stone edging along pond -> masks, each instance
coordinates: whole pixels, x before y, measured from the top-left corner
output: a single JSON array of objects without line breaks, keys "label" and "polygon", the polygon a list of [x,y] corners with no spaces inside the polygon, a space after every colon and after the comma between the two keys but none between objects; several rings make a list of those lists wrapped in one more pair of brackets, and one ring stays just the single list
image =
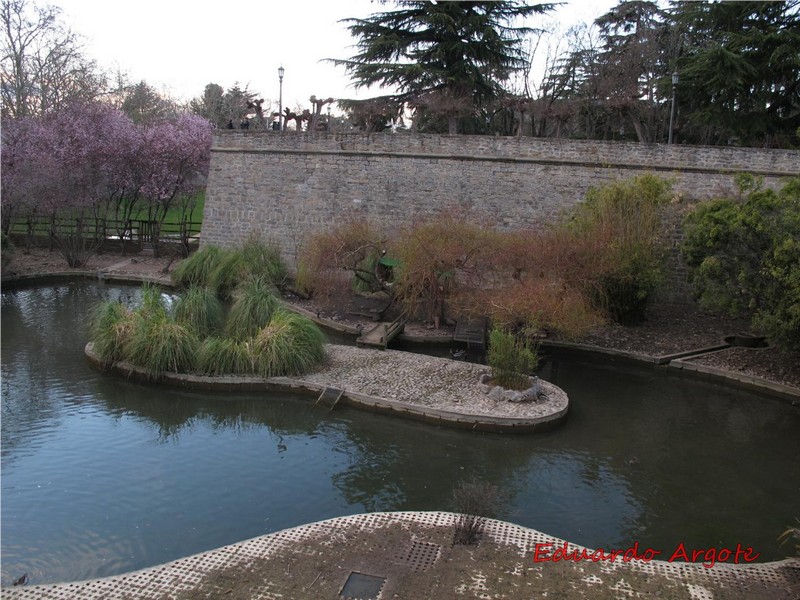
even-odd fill
[{"label": "stone edging along pond", "polygon": [[[565,393],[554,385],[547,384],[560,395],[548,401],[548,406],[553,408],[538,416],[529,418],[470,414],[418,405],[343,389],[339,403],[378,413],[393,415],[437,425],[480,431],[526,433],[551,429],[566,419],[570,403]],[[326,390],[326,385],[300,378],[278,377],[267,378],[234,376],[207,376],[169,372],[158,378],[158,384],[197,390],[252,392],[282,392],[299,393],[314,397]],[[94,351],[91,342],[85,346],[85,354],[89,363],[100,369],[140,381],[154,381],[149,373],[144,369],[123,361],[108,364],[101,360]]]},{"label": "stone edging along pond", "polygon": [[[618,359],[627,360],[640,364],[679,369],[686,374],[766,394],[794,403],[800,399],[800,389],[745,374],[688,362],[685,353],[673,356],[655,357],[588,345],[546,340],[542,345],[563,352],[604,356],[612,360]],[[155,277],[147,275],[136,275],[98,271],[67,271],[56,273],[3,277],[2,282],[3,286],[44,284],[49,282],[84,278],[123,283],[137,283],[150,282],[171,288],[171,282],[168,277]],[[328,319],[320,318],[311,312],[295,306],[287,305],[291,310],[305,315],[324,327],[343,333],[360,333],[357,329]],[[440,344],[451,340],[442,337],[423,339],[404,336],[405,341]],[[687,354],[696,355],[721,349],[724,345],[692,351]],[[318,393],[316,388],[307,392]],[[265,388],[262,380],[260,390]]]}]

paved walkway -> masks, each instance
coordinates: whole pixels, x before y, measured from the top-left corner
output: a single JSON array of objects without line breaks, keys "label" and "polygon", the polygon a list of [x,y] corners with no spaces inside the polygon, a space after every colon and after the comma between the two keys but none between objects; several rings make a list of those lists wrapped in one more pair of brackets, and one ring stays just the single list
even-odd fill
[{"label": "paved walkway", "polygon": [[[368,575],[380,591],[371,598],[521,598],[544,597],[559,598],[638,597],[710,600],[725,598],[796,599],[800,593],[800,559],[748,565],[716,564],[711,568],[684,562],[616,558],[612,561],[534,561],[534,556],[545,557],[545,549],[564,547],[565,542],[532,529],[489,519],[477,546],[454,546],[450,543],[457,514],[438,512],[397,512],[364,514],[338,518],[289,529],[129,574],[82,582],[3,589],[4,600],[124,599],[141,600],[196,598],[246,598],[272,600],[291,598],[338,598],[353,573]],[[580,553],[583,547],[567,544],[567,551]]]}]

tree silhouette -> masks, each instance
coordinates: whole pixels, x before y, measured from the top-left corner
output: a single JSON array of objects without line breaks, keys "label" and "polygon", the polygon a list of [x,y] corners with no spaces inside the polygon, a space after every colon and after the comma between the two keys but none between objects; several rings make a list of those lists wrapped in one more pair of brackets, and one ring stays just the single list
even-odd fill
[{"label": "tree silhouette", "polygon": [[445,106],[449,132],[456,133],[459,118],[464,114],[464,104],[478,109],[502,94],[504,83],[512,72],[526,67],[526,56],[521,44],[523,36],[533,29],[518,24],[520,19],[549,10],[552,5],[546,4],[531,5],[515,0],[504,2],[431,2],[415,0],[398,0],[396,10],[373,14],[365,19],[345,19],[351,34],[359,39],[357,46],[359,52],[349,60],[333,59],[334,64],[344,66],[358,87],[367,87],[375,84],[397,88],[402,101],[427,99],[426,106],[432,110],[438,105]]}]

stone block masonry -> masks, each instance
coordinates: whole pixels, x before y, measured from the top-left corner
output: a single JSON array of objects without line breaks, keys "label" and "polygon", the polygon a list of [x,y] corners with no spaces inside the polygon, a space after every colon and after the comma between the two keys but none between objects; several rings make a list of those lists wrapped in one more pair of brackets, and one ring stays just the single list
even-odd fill
[{"label": "stone block masonry", "polygon": [[310,234],[348,218],[366,219],[391,231],[443,209],[504,229],[524,228],[555,221],[583,198],[589,187],[650,172],[673,181],[675,193],[688,200],[734,195],[733,174],[744,171],[763,176],[768,187],[779,187],[783,178],[800,173],[800,153],[794,151],[507,137],[385,133],[376,134],[346,133],[246,132],[225,130],[215,133],[206,196],[202,243],[230,247],[238,246],[254,231],[278,243],[289,263],[294,265],[304,239]]}]

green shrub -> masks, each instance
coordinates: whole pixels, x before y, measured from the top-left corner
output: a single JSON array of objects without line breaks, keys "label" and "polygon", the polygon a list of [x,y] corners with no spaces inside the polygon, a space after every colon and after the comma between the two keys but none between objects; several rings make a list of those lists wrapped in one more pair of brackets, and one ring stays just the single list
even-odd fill
[{"label": "green shrub", "polygon": [[662,277],[662,247],[660,241],[662,215],[661,208],[669,199],[671,187],[669,181],[650,175],[643,175],[628,180],[615,182],[598,188],[591,188],[580,205],[575,209],[570,226],[576,233],[597,241],[599,255],[592,259],[597,263],[595,278],[590,284],[590,293],[596,305],[607,313],[610,318],[621,323],[631,323],[642,319],[649,299]]},{"label": "green shrub", "polygon": [[171,275],[173,283],[179,288],[187,288],[191,286],[208,286],[210,281],[210,275],[217,266],[222,256],[223,252],[218,246],[209,245],[200,249],[177,265]]},{"label": "green shrub", "polygon": [[191,286],[180,295],[175,304],[175,321],[188,329],[201,338],[206,337],[221,329],[223,321],[223,307],[216,295],[205,287]]},{"label": "green shrub", "polygon": [[90,338],[93,343],[94,350],[103,361],[110,362],[121,360],[124,355],[124,349],[131,335],[133,328],[133,313],[119,301],[108,301],[101,303],[95,307],[90,318]]},{"label": "green shrub", "polygon": [[253,372],[252,364],[248,352],[248,348],[242,343],[229,338],[209,337],[203,341],[198,351],[196,366],[197,371],[203,374],[215,376],[222,375],[238,375],[249,374]]},{"label": "green shrub", "polygon": [[489,346],[487,353],[487,362],[492,370],[492,376],[496,384],[506,388],[520,390],[526,389],[531,385],[528,377],[538,364],[537,348],[531,346],[529,342],[499,328],[493,328],[490,333]]},{"label": "green shrub", "polygon": [[596,284],[591,293],[593,304],[606,313],[611,320],[623,324],[635,324],[643,319],[651,296],[662,279],[660,262],[645,253],[632,254],[617,267],[608,272],[599,274],[595,280]]},{"label": "green shrub", "polygon": [[243,340],[254,336],[268,324],[279,304],[278,300],[273,294],[274,288],[270,282],[262,278],[254,278],[244,282],[235,290],[234,301],[229,313],[225,329],[227,336],[237,340]]},{"label": "green shrub", "polygon": [[738,178],[742,199],[721,199],[701,204],[687,216],[684,226],[683,257],[690,270],[690,277],[696,296],[704,306],[730,314],[750,318],[753,328],[766,334],[775,342],[788,348],[800,349],[800,177],[792,178],[779,192],[769,189],[762,189],[760,180],[747,176]]},{"label": "green shrub", "polygon": [[321,362],[325,355],[324,347],[325,335],[314,322],[307,318],[283,309],[277,309],[273,315],[269,324],[260,331],[250,344],[251,357],[257,373],[264,377],[303,374]]}]

